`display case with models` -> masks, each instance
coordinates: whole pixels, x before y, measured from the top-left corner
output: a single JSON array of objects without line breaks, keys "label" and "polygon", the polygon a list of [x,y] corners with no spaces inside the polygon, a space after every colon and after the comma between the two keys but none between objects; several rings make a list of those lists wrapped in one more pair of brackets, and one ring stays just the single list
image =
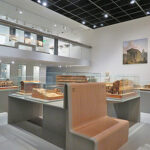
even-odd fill
[{"label": "display case with models", "polygon": [[16,97],[20,96],[25,99],[27,99],[33,101],[37,101],[45,103],[45,102],[47,103],[51,101],[58,100],[62,100],[64,97],[64,85],[54,85],[42,83],[38,81],[21,81],[20,84],[20,90],[15,93],[14,95],[18,96]]},{"label": "display case with models", "polygon": [[11,89],[9,90],[14,89],[18,89],[18,87],[13,80],[0,78],[0,90],[8,90]]},{"label": "display case with models", "polygon": [[107,74],[109,73],[106,73],[105,78],[104,76],[102,82],[104,81],[106,84],[107,98],[110,99],[115,99],[120,100],[129,99],[134,97],[138,97],[140,93],[139,92],[138,87],[139,89],[139,85],[138,83],[139,81],[137,76],[128,76],[116,75],[112,76]]},{"label": "display case with models", "polygon": [[33,88],[40,88],[40,81],[21,81],[20,84],[20,93],[27,94],[29,93],[30,94]]},{"label": "display case with models", "polygon": [[55,83],[59,84],[60,82],[60,84],[63,83],[61,84],[68,83],[80,83],[95,82],[101,82],[101,74],[99,73],[93,73],[77,72],[47,72],[47,83]]},{"label": "display case with models", "polygon": [[150,81],[148,80],[142,80],[140,81],[140,85],[141,85],[139,89],[142,91],[150,91]]}]

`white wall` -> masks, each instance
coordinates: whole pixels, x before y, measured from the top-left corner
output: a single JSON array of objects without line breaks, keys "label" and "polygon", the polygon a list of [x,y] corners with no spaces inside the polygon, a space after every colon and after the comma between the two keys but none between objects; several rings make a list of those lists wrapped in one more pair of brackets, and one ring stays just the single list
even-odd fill
[{"label": "white wall", "polygon": [[145,38],[149,38],[149,42],[150,42],[150,17],[146,17],[144,18],[138,19],[131,21],[126,22],[110,26],[99,29],[96,29],[92,34],[92,43],[93,47],[92,54],[92,65],[90,69],[90,71],[95,72],[109,72],[113,74],[134,74],[139,75],[142,79],[146,80],[150,80],[150,45],[149,43],[148,49],[149,49],[148,54],[148,64],[123,65],[123,41],[133,40],[138,39]]}]

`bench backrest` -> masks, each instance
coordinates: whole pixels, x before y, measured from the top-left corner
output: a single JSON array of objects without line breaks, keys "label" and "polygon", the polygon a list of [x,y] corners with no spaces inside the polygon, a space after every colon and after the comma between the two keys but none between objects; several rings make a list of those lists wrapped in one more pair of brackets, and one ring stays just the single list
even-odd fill
[{"label": "bench backrest", "polygon": [[69,119],[71,124],[71,128],[77,128],[87,123],[96,119],[107,115],[106,95],[106,88],[104,83],[71,83],[73,84],[68,84],[68,97],[69,115],[70,113]]}]

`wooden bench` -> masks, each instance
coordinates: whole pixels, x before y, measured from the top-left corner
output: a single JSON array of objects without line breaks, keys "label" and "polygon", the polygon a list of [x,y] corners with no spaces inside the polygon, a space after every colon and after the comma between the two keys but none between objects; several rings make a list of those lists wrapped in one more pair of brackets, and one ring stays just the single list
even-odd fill
[{"label": "wooden bench", "polygon": [[69,127],[68,125],[66,148],[68,150],[118,150],[123,144],[127,142],[128,138],[128,133],[129,125],[128,121],[112,118],[108,116],[107,115],[106,91],[106,89],[105,84],[101,83],[75,83],[73,84],[68,84],[67,90],[68,106],[69,116],[68,117]]}]

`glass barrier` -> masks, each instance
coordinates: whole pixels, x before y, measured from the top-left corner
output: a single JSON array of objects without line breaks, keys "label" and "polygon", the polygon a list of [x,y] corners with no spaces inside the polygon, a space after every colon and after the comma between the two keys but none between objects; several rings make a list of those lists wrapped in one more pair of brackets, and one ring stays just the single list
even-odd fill
[{"label": "glass barrier", "polygon": [[[55,51],[54,47],[57,47],[57,46],[54,46],[57,42],[55,44],[55,39],[47,37],[26,31],[21,30],[18,28],[11,27],[3,25],[0,25],[0,45],[13,47],[17,48],[21,50],[35,51],[45,53],[52,55],[54,55],[54,51]],[[60,40],[58,40],[58,50],[58,56],[68,57],[80,59],[85,59],[89,60],[90,58],[90,48],[86,48],[78,45],[71,44],[71,43]]]},{"label": "glass barrier", "polygon": [[70,55],[70,43],[65,42],[61,41],[58,41],[58,55],[60,56],[69,57]]},{"label": "glass barrier", "polygon": [[[70,57],[80,59],[82,58],[82,50],[80,46],[76,45],[70,44]],[[88,54],[88,49],[87,52]]]}]

